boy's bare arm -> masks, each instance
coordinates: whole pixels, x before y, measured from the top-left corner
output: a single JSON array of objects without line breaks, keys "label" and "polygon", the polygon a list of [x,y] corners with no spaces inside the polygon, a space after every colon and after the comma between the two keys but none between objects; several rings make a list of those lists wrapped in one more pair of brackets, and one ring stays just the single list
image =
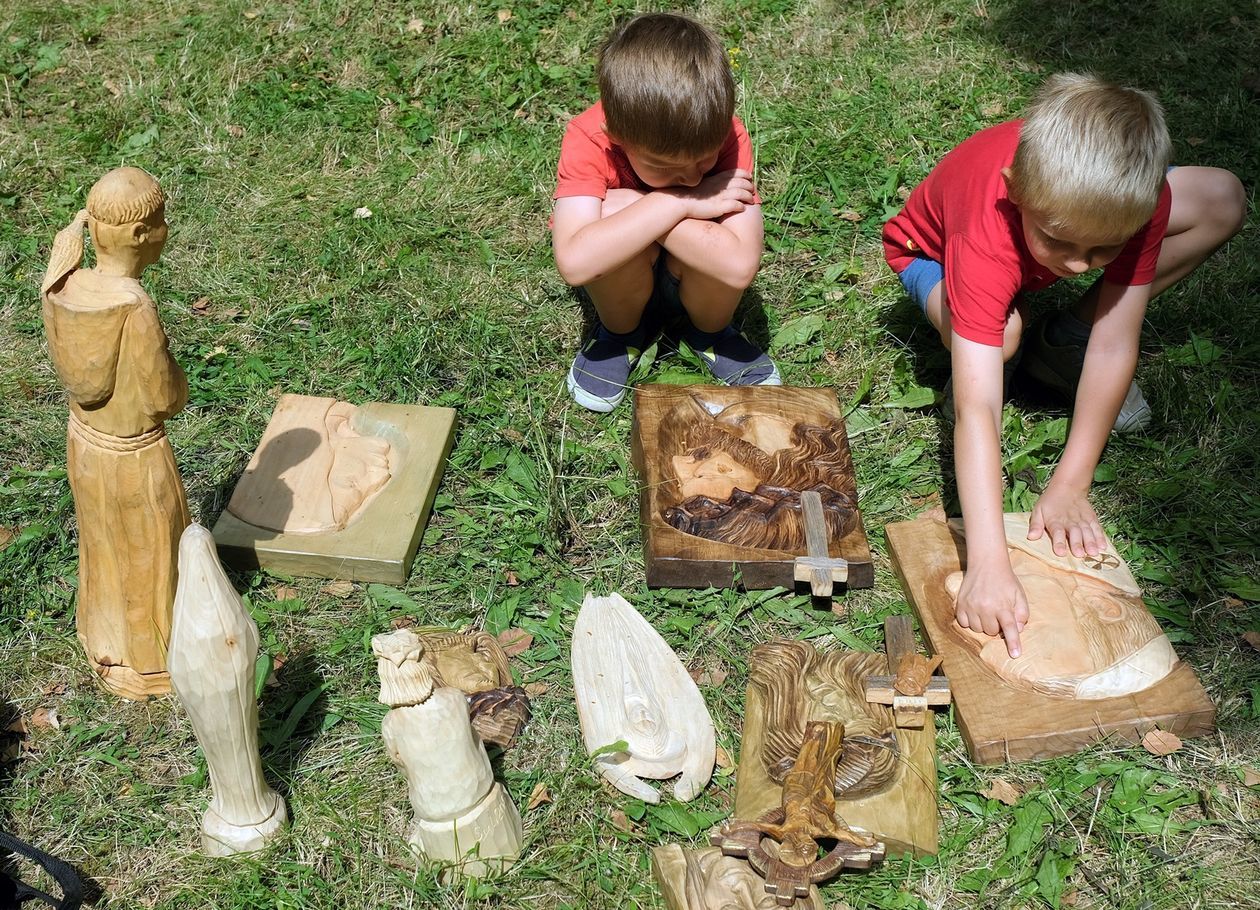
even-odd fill
[{"label": "boy's bare arm", "polygon": [[967,567],[956,605],[957,621],[966,628],[1004,637],[1011,657],[1020,655],[1019,633],[1029,616],[1025,594],[1011,568],[1003,524],[1003,476],[1000,445],[1000,430],[1003,369],[1001,348],[971,341],[953,332],[951,342],[955,407],[955,456],[956,476],[965,524],[967,555]]},{"label": "boy's bare arm", "polygon": [[763,215],[760,205],[750,205],[744,211],[726,216],[718,221],[687,219],[680,222],[662,240],[663,247],[684,264],[713,278],[736,291],[741,291],[752,283],[759,267],[764,245]]},{"label": "boy's bare arm", "polygon": [[1134,374],[1142,321],[1150,294],[1150,285],[1127,287],[1104,283],[1100,292],[1079,386],[1070,431],[1063,457],[1033,511],[1028,538],[1037,539],[1048,532],[1056,554],[1065,555],[1070,551],[1076,556],[1097,555],[1106,544],[1106,537],[1088,498],[1093,475]]},{"label": "boy's bare arm", "polygon": [[567,197],[557,200],[553,213],[553,247],[558,269],[566,282],[572,285],[587,284],[620,267],[653,243],[660,241],[684,219],[709,220],[744,211],[754,199],[748,172],[733,171],[708,178],[694,189],[667,189],[650,192],[604,217],[603,202],[596,197]]}]

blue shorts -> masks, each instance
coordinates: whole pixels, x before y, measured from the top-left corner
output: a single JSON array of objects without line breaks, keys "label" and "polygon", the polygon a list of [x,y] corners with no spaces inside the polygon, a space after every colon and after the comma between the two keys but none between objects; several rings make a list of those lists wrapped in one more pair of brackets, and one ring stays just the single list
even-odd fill
[{"label": "blue shorts", "polygon": [[928,298],[933,289],[943,280],[943,264],[927,258],[920,257],[915,259],[904,269],[898,275],[906,292],[919,306],[926,315]]}]

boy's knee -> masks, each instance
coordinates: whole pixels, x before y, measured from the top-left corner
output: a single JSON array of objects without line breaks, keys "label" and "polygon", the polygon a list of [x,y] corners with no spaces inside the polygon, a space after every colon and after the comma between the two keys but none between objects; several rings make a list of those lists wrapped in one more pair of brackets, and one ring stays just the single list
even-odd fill
[{"label": "boy's knee", "polygon": [[1247,197],[1245,188],[1239,178],[1230,171],[1222,170],[1214,182],[1213,199],[1209,200],[1209,210],[1218,222],[1226,239],[1232,237],[1242,229],[1247,213]]}]

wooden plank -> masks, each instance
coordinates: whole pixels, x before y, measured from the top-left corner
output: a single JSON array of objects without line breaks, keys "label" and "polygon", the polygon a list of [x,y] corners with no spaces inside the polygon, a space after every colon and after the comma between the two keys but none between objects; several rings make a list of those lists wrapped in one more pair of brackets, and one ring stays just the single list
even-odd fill
[{"label": "wooden plank", "polygon": [[915,652],[917,648],[913,627],[913,622],[909,616],[904,614],[897,614],[886,617],[884,623],[885,645],[885,652],[887,656],[889,675],[895,675],[902,656]]},{"label": "wooden plank", "polygon": [[[965,548],[962,536],[937,519],[928,517],[888,525],[886,530],[893,565],[924,630],[931,650],[942,655],[956,705],[955,714],[972,760],[985,765],[1070,754],[1112,735],[1134,742],[1155,726],[1187,738],[1213,732],[1215,709],[1189,666],[1178,660],[1167,675],[1148,688],[1125,695],[1095,699],[1046,695],[1003,677],[978,654],[954,619],[954,604],[944,585],[948,576],[965,568]],[[1145,609],[1139,598],[1121,594],[1131,600],[1118,603],[1125,609]],[[1025,655],[1031,651],[1031,635],[1037,634],[1031,626],[1025,628]],[[1040,604],[1030,603],[1034,619]]]},{"label": "wooden plank", "polygon": [[[831,390],[781,387],[737,387],[648,385],[635,388],[632,457],[641,481],[640,510],[648,584],[657,587],[733,587],[737,582],[746,589],[795,586],[794,558],[809,555],[803,533],[789,545],[780,540],[728,542],[686,532],[666,522],[666,513],[686,502],[673,459],[680,458],[686,470],[694,466],[682,433],[692,427],[708,433],[720,424],[726,434],[739,434],[765,450],[783,451],[776,462],[785,474],[800,474],[802,464],[816,465],[833,500],[828,510],[835,513],[836,496],[844,495],[856,506],[858,493],[837,396]],[[831,535],[826,555],[848,562],[847,588],[871,587],[874,581],[873,562],[858,513],[842,535]],[[797,426],[819,428],[806,431],[818,439],[827,458],[807,461],[791,459],[791,433]],[[722,465],[747,481],[746,467],[733,460]],[[709,472],[708,483],[716,484],[717,469]],[[687,484],[705,484],[705,478],[692,479]],[[780,480],[756,475],[759,482]]]},{"label": "wooden plank", "polygon": [[455,409],[371,402],[359,408],[355,423],[362,431],[387,438],[400,457],[397,473],[344,529],[314,534],[276,532],[249,524],[225,509],[212,531],[223,560],[245,569],[263,568],[291,575],[341,579],[397,585],[407,580],[454,439]]},{"label": "wooden plank", "polygon": [[[886,844],[888,856],[911,853],[916,856],[934,855],[938,848],[938,825],[935,727],[930,714],[925,729],[895,729],[900,756],[898,772],[886,789],[857,799],[837,799],[837,813],[847,825],[869,831]],[[755,818],[781,804],[782,789],[770,779],[763,760],[766,707],[759,688],[749,685],[746,696],[745,715],[736,785],[734,815],[740,818]],[[816,703],[806,714],[805,720],[828,719]]]}]

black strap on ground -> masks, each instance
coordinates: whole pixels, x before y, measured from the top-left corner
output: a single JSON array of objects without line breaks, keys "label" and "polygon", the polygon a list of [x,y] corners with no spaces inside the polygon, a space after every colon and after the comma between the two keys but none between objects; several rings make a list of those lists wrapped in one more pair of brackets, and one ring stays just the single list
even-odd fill
[{"label": "black strap on ground", "polygon": [[[66,862],[43,852],[0,830],[0,910],[10,910],[21,907],[28,900],[39,900],[58,910],[79,910],[83,899],[83,885],[74,868]],[[9,875],[3,854],[12,853],[26,858],[41,866],[60,887],[63,896],[58,899]]]}]

